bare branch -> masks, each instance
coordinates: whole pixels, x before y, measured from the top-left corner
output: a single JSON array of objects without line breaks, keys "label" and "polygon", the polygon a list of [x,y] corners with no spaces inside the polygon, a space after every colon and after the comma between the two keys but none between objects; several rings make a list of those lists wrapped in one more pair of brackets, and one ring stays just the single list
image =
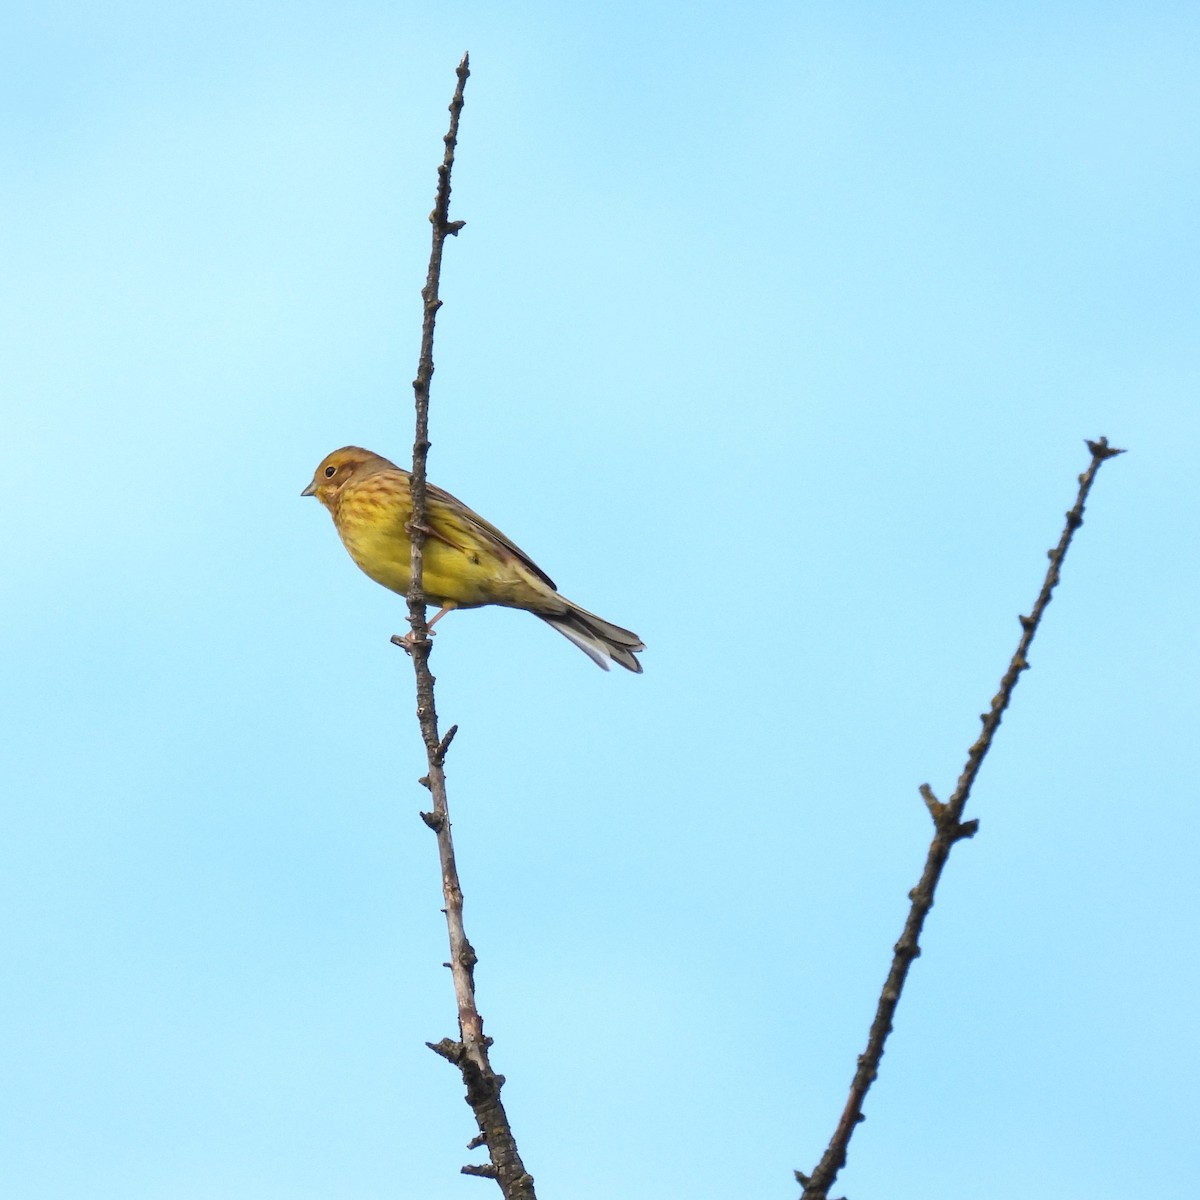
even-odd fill
[{"label": "bare branch", "polygon": [[927,783],[919,789],[934,822],[935,832],[919,884],[909,893],[911,906],[879,999],[865,1052],[860,1056],[847,1101],[829,1145],[811,1176],[796,1171],[796,1178],[803,1186],[802,1200],[824,1200],[846,1160],[849,1143],[856,1125],[865,1119],[862,1106],[876,1076],[911,962],[920,954],[919,939],[926,916],[933,905],[935,890],[954,843],[977,832],[978,821],[961,821],[969,794],[1020,676],[1029,667],[1028,652],[1056,585],[1072,536],[1082,523],[1085,503],[1100,464],[1123,451],[1109,447],[1106,438],[1087,442],[1093,460],[1080,478],[1075,506],[1067,513],[1065,526],[1057,546],[1049,552],[1050,566],[1030,615],[1019,617],[1023,633],[988,712],[981,715],[982,731],[968,753],[967,761],[949,802],[940,803]]},{"label": "bare branch", "polygon": [[456,866],[446,792],[444,760],[457,728],[453,725],[444,738],[439,737],[433,678],[428,663],[431,648],[422,589],[424,544],[426,536],[426,466],[429,447],[429,391],[434,368],[433,348],[436,314],[441,305],[439,289],[443,245],[448,236],[457,235],[465,222],[448,220],[451,176],[465,85],[469,74],[469,58],[465,54],[457,70],[458,83],[449,109],[451,117],[443,161],[439,167],[435,206],[431,214],[432,246],[426,283],[422,291],[424,312],[418,373],[413,383],[416,415],[411,482],[411,581],[407,598],[413,640],[397,639],[411,652],[416,678],[417,712],[428,761],[428,773],[420,782],[430,789],[434,810],[420,815],[437,837],[451,955],[450,967],[457,1001],[460,1041],[445,1039],[429,1047],[460,1069],[480,1133],[471,1146],[487,1145],[491,1161],[489,1165],[464,1167],[463,1172],[496,1179],[506,1200],[535,1200],[533,1181],[524,1168],[499,1094],[505,1078],[492,1069],[487,1051],[492,1041],[484,1035],[482,1018],[476,1005],[473,972],[477,957],[466,936],[463,921],[463,897]]}]

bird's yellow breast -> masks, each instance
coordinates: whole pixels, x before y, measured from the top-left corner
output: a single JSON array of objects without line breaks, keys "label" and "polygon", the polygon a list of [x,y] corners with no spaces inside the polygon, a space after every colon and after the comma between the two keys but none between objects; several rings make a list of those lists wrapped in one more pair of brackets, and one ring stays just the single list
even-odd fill
[{"label": "bird's yellow breast", "polygon": [[[456,517],[454,511],[430,497],[427,507],[428,526],[432,532],[426,536],[423,551],[423,588],[427,603],[467,608],[495,604],[536,610],[545,605],[546,588],[533,578],[519,561]],[[351,558],[372,580],[402,595],[407,593],[411,577],[411,542],[407,529],[412,507],[406,486],[402,492],[386,477],[375,476],[344,488],[332,510],[335,524]]]}]

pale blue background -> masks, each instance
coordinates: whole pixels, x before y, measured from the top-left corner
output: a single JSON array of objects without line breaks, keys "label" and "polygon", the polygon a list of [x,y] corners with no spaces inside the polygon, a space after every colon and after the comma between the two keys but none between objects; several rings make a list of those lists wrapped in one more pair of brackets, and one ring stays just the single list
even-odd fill
[{"label": "pale blue background", "polygon": [[1011,712],[970,804],[982,833],[955,852],[839,1194],[868,1198],[1191,1196],[1197,1172],[1196,747],[1200,12],[1193,3],[413,4],[15,4],[0,36],[3,448],[0,599],[4,813],[0,850],[3,1193],[14,1200],[449,1200],[498,1194],[456,1174],[473,1128],[457,1075],[423,1045],[455,1031],[434,845],[416,813],[424,802],[410,665],[387,637],[405,628],[403,603],[355,571],[319,506],[298,496],[323,454],[349,441],[405,458],[434,173],[459,54],[473,55],[452,214],[469,224],[447,252],[430,473],[526,547],[570,596],[644,636],[646,676],[606,675],[528,615],[492,610],[448,617],[434,651],[442,717],[463,727],[449,760],[451,797],[484,1013],[519,1141],[546,1200],[792,1197],[831,1133],[930,834],[917,784],[948,794],[1037,589],[1095,435],[1132,450],[1105,469]]}]

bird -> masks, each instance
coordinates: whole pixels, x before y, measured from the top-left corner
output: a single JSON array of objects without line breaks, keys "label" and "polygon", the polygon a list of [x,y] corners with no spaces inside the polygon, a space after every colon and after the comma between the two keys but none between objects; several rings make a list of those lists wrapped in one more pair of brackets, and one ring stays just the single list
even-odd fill
[{"label": "bird", "polygon": [[[423,588],[425,601],[440,609],[428,623],[429,630],[449,611],[493,604],[532,612],[563,635],[605,671],[613,661],[635,674],[643,671],[635,655],[646,649],[637,635],[588,611],[561,595],[552,579],[503,533],[448,492],[427,483],[426,525],[423,552]],[[399,594],[407,594],[411,576],[409,531],[412,509],[409,472],[380,455],[356,446],[345,446],[324,457],[301,496],[315,496],[330,513],[344,546],[357,566],[374,581]]]}]

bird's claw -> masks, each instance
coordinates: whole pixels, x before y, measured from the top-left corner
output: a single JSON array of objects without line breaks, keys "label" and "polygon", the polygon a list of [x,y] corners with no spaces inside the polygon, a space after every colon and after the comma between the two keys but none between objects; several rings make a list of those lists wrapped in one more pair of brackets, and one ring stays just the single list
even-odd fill
[{"label": "bird's claw", "polygon": [[[393,635],[390,640],[394,644],[410,652],[417,644],[417,637],[415,631],[411,631],[404,635]],[[426,636],[430,638],[436,636],[436,631],[426,628]]]}]

